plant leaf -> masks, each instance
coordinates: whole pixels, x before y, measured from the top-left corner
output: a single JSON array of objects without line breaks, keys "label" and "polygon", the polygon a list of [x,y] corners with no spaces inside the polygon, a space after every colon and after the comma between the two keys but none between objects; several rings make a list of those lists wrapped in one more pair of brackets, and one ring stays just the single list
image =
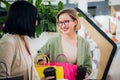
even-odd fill
[{"label": "plant leaf", "polygon": [[62,8],[63,10],[63,2],[59,1],[58,6],[58,10],[59,12]]},{"label": "plant leaf", "polygon": [[7,12],[8,12],[10,7],[10,3],[8,1],[4,0],[0,0],[0,2],[2,2],[6,7]]},{"label": "plant leaf", "polygon": [[42,0],[36,0],[35,5],[37,8],[39,7],[42,2]]}]

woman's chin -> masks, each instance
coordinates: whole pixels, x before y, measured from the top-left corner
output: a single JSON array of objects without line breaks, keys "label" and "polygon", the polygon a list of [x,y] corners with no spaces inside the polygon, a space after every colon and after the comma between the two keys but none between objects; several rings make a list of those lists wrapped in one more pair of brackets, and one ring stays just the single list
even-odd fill
[{"label": "woman's chin", "polygon": [[65,34],[69,34],[68,33],[67,31],[65,31],[61,33]]}]

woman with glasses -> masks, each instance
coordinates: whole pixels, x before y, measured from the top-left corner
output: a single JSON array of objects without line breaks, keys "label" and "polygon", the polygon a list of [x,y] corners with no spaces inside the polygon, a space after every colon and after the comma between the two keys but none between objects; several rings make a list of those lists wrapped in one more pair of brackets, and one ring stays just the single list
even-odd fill
[{"label": "woman with glasses", "polygon": [[[92,68],[92,63],[90,53],[89,42],[88,44],[87,40],[83,39],[81,36],[77,35],[77,30],[81,29],[80,28],[80,23],[78,15],[76,10],[71,8],[68,8],[61,10],[56,17],[57,27],[58,31],[59,31],[58,35],[55,36],[50,39],[39,51],[42,53],[48,53],[50,56],[51,61],[55,61],[56,57],[60,54],[64,54],[66,56],[69,63],[75,64],[79,66],[81,65],[87,68],[87,72],[85,78],[85,80],[88,79],[88,75],[90,75]],[[60,57],[60,59],[58,59],[58,62],[64,62],[64,57]]]}]

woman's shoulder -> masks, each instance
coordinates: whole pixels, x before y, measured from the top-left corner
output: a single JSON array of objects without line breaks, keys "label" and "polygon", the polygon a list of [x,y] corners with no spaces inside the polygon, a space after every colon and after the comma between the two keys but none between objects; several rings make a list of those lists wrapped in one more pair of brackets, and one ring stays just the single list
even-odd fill
[{"label": "woman's shoulder", "polygon": [[78,36],[78,41],[82,41],[80,42],[89,44],[89,41],[88,43],[87,39],[84,38],[79,35]]},{"label": "woman's shoulder", "polygon": [[59,40],[60,39],[60,35],[61,34],[57,33],[55,35],[50,38],[50,40],[55,41],[55,40]]},{"label": "woman's shoulder", "polygon": [[4,34],[2,38],[0,40],[0,45],[1,43],[3,44],[7,44],[10,45],[8,44],[12,45],[10,46],[15,45],[15,41],[14,36],[16,35],[8,34]]}]

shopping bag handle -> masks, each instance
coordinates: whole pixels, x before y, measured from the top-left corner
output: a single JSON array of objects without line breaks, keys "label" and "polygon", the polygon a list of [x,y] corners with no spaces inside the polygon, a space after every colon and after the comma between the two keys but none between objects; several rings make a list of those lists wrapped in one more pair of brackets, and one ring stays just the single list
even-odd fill
[{"label": "shopping bag handle", "polygon": [[[50,59],[45,53],[41,53],[43,54],[38,55],[37,59],[36,57],[37,65],[41,57],[45,57],[48,61],[47,64],[50,65]],[[45,65],[45,64],[46,63],[42,64]]]},{"label": "shopping bag handle", "polygon": [[67,57],[63,54],[58,54],[56,58],[56,62],[57,62],[59,57],[62,56],[64,57],[66,63],[67,62],[68,64],[68,60]]}]

